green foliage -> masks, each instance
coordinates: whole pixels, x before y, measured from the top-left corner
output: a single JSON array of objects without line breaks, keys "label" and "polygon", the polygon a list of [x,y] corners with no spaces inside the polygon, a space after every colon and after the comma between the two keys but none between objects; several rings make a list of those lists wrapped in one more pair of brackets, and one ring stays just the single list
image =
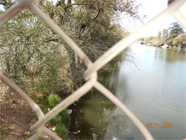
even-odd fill
[{"label": "green foliage", "polygon": [[70,117],[67,111],[68,110],[64,110],[62,111],[57,115],[50,120],[50,124],[53,126],[58,126],[56,125],[61,124],[65,126],[67,130],[69,128],[70,122]]},{"label": "green foliage", "polygon": [[169,33],[168,34],[168,29],[163,29],[162,34],[162,39],[161,37],[162,43],[167,44],[168,37]]},{"label": "green foliage", "polygon": [[54,94],[50,94],[47,98],[48,98],[48,106],[49,108],[53,108],[55,106],[59,103],[60,103],[61,99],[60,97]]},{"label": "green foliage", "polygon": [[186,35],[185,34],[181,34],[179,35],[174,39],[173,44],[175,47],[181,47],[179,48],[183,47],[186,47]]},{"label": "green foliage", "polygon": [[165,44],[169,44],[168,45],[173,47],[174,46],[178,47],[178,46],[183,48],[185,41],[185,37],[183,28],[176,22],[172,22],[174,23],[171,23],[169,29],[163,29],[163,31],[159,31],[158,35],[154,37],[149,37],[145,39],[145,42],[149,43],[151,45],[159,47]]},{"label": "green foliage", "polygon": [[138,41],[145,41],[145,38],[139,38]]},{"label": "green foliage", "polygon": [[158,43],[154,46],[159,47],[164,45],[164,44],[160,42],[161,43]]},{"label": "green foliage", "polygon": [[[36,17],[28,10],[24,10],[17,15],[7,24],[4,27],[0,32],[1,36],[0,40],[1,44],[0,49],[1,47],[1,53],[0,58],[4,65],[4,72],[17,84],[22,88],[29,93],[31,93],[34,91],[38,93],[48,93],[52,90],[54,92],[61,89],[61,82],[59,70],[63,67],[66,62],[68,56],[62,55],[61,49],[62,45],[58,42],[54,42],[53,36],[53,32],[40,20]],[[63,62],[60,61],[63,60]]]},{"label": "green foliage", "polygon": [[172,45],[172,44],[174,40],[179,34],[183,34],[184,33],[183,29],[177,22],[173,22],[171,25],[170,29],[169,27],[169,33],[170,31],[167,43],[170,45]]},{"label": "green foliage", "polygon": [[[47,94],[54,92],[66,90],[69,92],[76,90],[78,86],[84,82],[82,76],[80,76],[84,71],[85,67],[74,52],[58,37],[38,18],[28,10],[23,10],[4,26],[0,33],[1,51],[0,59],[4,65],[4,71],[13,81],[30,94],[38,93]],[[75,41],[88,56],[94,61],[110,47],[127,34],[121,27],[119,24],[115,24],[114,19],[118,17],[118,12],[123,12],[128,16],[138,20],[141,18],[138,14],[139,5],[136,5],[134,0],[125,1],[119,0],[114,1],[110,0],[106,1],[98,0],[86,1],[88,0],[74,0],[73,3],[68,1],[57,1],[56,5],[55,5],[47,0],[36,0],[35,3],[37,5],[46,13]],[[3,5],[5,9],[10,7],[16,1],[3,1],[0,5]],[[59,70],[65,68],[64,73]],[[63,81],[61,77],[64,77]]]},{"label": "green foliage", "polygon": [[50,120],[50,124],[53,126],[57,126],[56,125],[62,122],[62,117],[59,115],[58,115],[54,117]]},{"label": "green foliage", "polygon": [[62,119],[61,122],[68,128],[69,128],[70,122],[70,116],[67,111],[68,110],[64,110],[60,112],[59,115],[60,115]]},{"label": "green foliage", "polygon": [[[56,133],[61,137],[64,139],[69,139],[68,136],[68,130],[70,122],[70,117],[66,109],[62,111],[57,115],[55,116],[50,120],[50,123],[51,125],[56,127]],[[61,102],[61,98],[57,95],[53,94],[50,94],[47,99],[48,100],[48,104],[47,104],[49,108],[52,108],[56,106],[57,104]]]},{"label": "green foliage", "polygon": [[68,132],[67,128],[63,125],[61,124],[57,124],[55,132],[63,139],[66,140],[70,140],[70,138],[68,136]]},{"label": "green foliage", "polygon": [[[51,121],[52,125],[57,125],[59,123],[63,123],[68,129],[70,122],[70,117],[66,109],[62,111],[57,116],[53,117]],[[61,98],[58,96],[54,94],[50,94],[47,99],[48,99],[48,108],[52,108],[56,106],[57,104],[61,102]]]},{"label": "green foliage", "polygon": [[[60,114],[56,116],[51,119],[50,123],[55,126],[60,123],[64,124],[68,129],[70,122],[70,117],[66,109],[62,111],[59,113]],[[48,97],[48,106],[49,108],[53,108],[55,106],[59,103],[60,103],[61,99],[56,95],[52,94]]]},{"label": "green foliage", "polygon": [[152,36],[145,39],[145,41],[146,43],[152,45],[152,46],[156,46],[158,44],[156,43],[157,37],[154,37]]}]

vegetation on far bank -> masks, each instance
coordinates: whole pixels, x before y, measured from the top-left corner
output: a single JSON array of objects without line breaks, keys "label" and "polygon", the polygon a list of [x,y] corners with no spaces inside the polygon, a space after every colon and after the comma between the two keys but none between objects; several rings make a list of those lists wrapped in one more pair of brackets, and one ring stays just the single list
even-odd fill
[{"label": "vegetation on far bank", "polygon": [[[25,9],[18,14],[7,23],[0,31],[0,66],[2,71],[14,82],[38,103],[44,112],[45,113],[66,97],[74,91],[85,82],[82,76],[86,68],[74,52],[68,47],[66,43],[62,40],[44,23],[27,9]],[[101,0],[58,0],[55,4],[48,0],[36,0],[35,4],[51,18],[65,31],[90,58],[94,61],[113,45],[128,33],[120,25],[115,23],[115,19],[119,16],[120,13],[125,13],[126,17],[130,17],[136,20],[140,20],[140,16],[138,14],[139,5],[136,5],[135,0],[127,0],[129,1],[118,0],[114,1],[110,0],[105,1]],[[70,119],[67,110],[64,110],[51,120],[50,124],[56,127],[56,133],[61,137],[68,140],[68,130]],[[2,0],[0,4],[3,8],[0,9],[0,16],[15,3],[15,0]],[[18,98],[12,89],[6,88],[6,94],[9,94],[13,98]]]},{"label": "vegetation on far bank", "polygon": [[146,42],[145,43],[150,45],[160,47],[164,45],[166,45],[170,47],[168,48],[173,48],[177,49],[186,50],[186,33],[184,29],[183,29],[179,23],[175,22],[174,22],[172,23],[171,23],[169,28],[167,29],[163,29],[163,31],[159,31],[158,35],[156,36],[152,36],[147,38],[143,38],[139,39]]}]

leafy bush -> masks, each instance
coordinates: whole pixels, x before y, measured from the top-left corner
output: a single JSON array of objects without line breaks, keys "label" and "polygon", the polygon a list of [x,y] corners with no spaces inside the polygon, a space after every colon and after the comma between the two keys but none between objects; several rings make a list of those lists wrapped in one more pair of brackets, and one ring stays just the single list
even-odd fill
[{"label": "leafy bush", "polygon": [[[67,139],[69,139],[68,134],[68,129],[70,122],[70,117],[66,109],[62,111],[57,115],[50,120],[50,123],[51,125],[56,127],[56,128],[55,132],[62,138],[66,140]],[[62,99],[57,95],[53,94],[50,94],[47,99],[48,99],[48,106],[49,108],[53,108],[55,106],[59,103],[60,103]]]},{"label": "leafy bush", "polygon": [[48,97],[48,106],[49,108],[53,108],[55,106],[59,103],[60,103],[61,99],[60,97],[54,94],[50,94]]},{"label": "leafy bush", "polygon": [[68,110],[64,110],[58,114],[62,117],[62,123],[68,128],[70,124],[70,116],[67,111]]},{"label": "leafy bush", "polygon": [[54,126],[55,126],[60,123],[62,123],[62,117],[59,115],[58,115],[54,117],[50,120],[50,124]]},{"label": "leafy bush", "polygon": [[56,130],[55,130],[58,135],[63,139],[66,140],[70,140],[70,138],[68,136],[68,132],[67,128],[63,125],[62,124],[58,124],[56,127]]},{"label": "leafy bush", "polygon": [[185,34],[181,34],[179,35],[174,39],[173,44],[175,47],[181,47],[186,45],[186,35]]}]

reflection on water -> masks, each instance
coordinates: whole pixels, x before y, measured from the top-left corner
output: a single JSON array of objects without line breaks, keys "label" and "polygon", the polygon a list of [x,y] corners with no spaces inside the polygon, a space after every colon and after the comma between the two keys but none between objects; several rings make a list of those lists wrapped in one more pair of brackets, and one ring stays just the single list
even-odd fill
[{"label": "reflection on water", "polygon": [[[129,66],[129,62],[123,61],[119,63],[119,69],[117,69],[109,76],[105,77],[108,83],[107,87],[113,87],[115,95],[132,110],[137,117],[142,121],[144,125],[151,122],[154,127],[155,123],[159,123],[159,128],[147,128],[152,134],[155,139],[168,139],[166,140],[175,139],[173,140],[186,138],[186,85],[186,53],[182,53],[177,51],[152,47],[148,47],[137,44],[133,44],[130,48],[134,55],[136,66]],[[81,131],[78,135],[83,139],[110,139],[114,136],[120,139],[144,139],[139,131],[122,112],[109,101],[100,94],[93,90],[89,95],[85,97],[85,101],[74,107],[76,111],[73,116],[74,124],[73,123],[74,130],[80,129]],[[172,123],[174,128],[161,128],[163,123]]]}]

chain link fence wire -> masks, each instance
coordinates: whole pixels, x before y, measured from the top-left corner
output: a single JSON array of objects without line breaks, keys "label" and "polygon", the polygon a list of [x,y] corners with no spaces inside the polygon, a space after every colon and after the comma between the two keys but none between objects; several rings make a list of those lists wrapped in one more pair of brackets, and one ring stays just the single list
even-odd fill
[{"label": "chain link fence wire", "polygon": [[169,5],[167,9],[162,12],[147,23],[142,26],[135,31],[124,38],[113,46],[106,52],[96,61],[93,63],[89,58],[76,44],[70,37],[66,35],[60,27],[51,19],[36,6],[33,4],[34,0],[17,0],[16,4],[6,11],[0,18],[0,29],[12,18],[23,9],[27,8],[35,14],[40,18],[58,35],[59,35],[78,56],[83,62],[87,68],[83,76],[86,81],[86,83],[81,87],[57,105],[51,110],[48,113],[44,114],[37,104],[21,89],[15,84],[7,77],[0,71],[0,78],[4,83],[10,87],[26,101],[31,107],[38,117],[38,121],[30,127],[30,130],[36,132],[28,140],[34,140],[38,139],[41,134],[44,133],[50,137],[56,140],[63,140],[49,129],[45,127],[45,124],[52,118],[64,109],[66,108],[83,96],[94,87],[96,89],[105,96],[117,106],[134,124],[140,131],[144,137],[148,140],[153,140],[152,136],[147,129],[139,119],[129,110],[125,104],[121,102],[118,98],[105,87],[97,81],[97,71],[99,70],[106,64],[125,49],[132,43],[142,35],[146,30],[151,28],[156,25],[156,23],[161,21],[168,16],[171,15],[186,29],[186,17],[181,13],[179,9],[186,1],[186,0],[176,0]]}]

